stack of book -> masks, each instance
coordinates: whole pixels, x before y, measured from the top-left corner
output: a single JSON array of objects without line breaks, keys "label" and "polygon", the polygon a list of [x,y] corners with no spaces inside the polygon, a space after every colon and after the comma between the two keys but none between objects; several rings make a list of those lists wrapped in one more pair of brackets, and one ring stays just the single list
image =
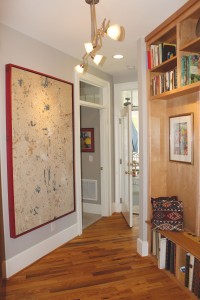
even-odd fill
[{"label": "stack of book", "polygon": [[165,61],[175,56],[176,56],[176,46],[175,44],[165,43],[158,43],[160,44],[150,46],[150,50],[147,52],[148,58],[148,68],[151,69],[161,64]]},{"label": "stack of book", "polygon": [[190,292],[191,290],[200,300],[200,261],[191,254],[187,252],[186,256],[185,275],[185,286],[189,288]]},{"label": "stack of book", "polygon": [[152,77],[152,94],[153,96],[164,93],[165,92],[170,91],[177,88],[177,68],[174,68],[174,69],[168,72],[159,74]]},{"label": "stack of book", "polygon": [[196,82],[200,81],[200,55],[185,55],[181,57],[181,85],[183,86]]}]

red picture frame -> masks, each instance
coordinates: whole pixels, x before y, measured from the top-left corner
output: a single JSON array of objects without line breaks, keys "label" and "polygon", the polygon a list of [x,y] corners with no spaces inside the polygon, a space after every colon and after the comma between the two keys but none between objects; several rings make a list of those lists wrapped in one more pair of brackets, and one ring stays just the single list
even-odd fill
[{"label": "red picture frame", "polygon": [[94,128],[81,128],[80,136],[81,144],[81,151],[84,152],[94,152]]},{"label": "red picture frame", "polygon": [[[74,152],[74,122],[73,99],[73,84],[46,74],[11,64],[6,64],[6,114],[7,148],[8,194],[10,235],[13,239],[20,236],[65,216],[75,211],[75,175]],[[31,143],[34,144],[34,149],[27,151],[31,147]],[[63,173],[66,174],[66,180],[63,180]],[[58,104],[63,109],[57,110]],[[56,159],[56,164],[52,164]]]}]

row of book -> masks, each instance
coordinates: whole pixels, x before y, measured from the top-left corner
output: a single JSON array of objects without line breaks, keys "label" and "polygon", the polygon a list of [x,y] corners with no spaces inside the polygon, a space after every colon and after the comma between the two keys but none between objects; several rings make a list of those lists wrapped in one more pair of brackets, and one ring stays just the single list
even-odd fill
[{"label": "row of book", "polygon": [[160,75],[155,75],[151,78],[152,82],[152,94],[153,96],[158,95],[165,92],[170,91],[177,88],[177,67],[172,70],[168,72],[159,74]]},{"label": "row of book", "polygon": [[148,57],[148,68],[151,69],[161,64],[165,61],[175,56],[176,56],[176,46],[175,44],[165,43],[160,43],[157,45],[152,45],[151,44],[150,49],[147,53]]},{"label": "row of book", "polygon": [[196,82],[200,81],[200,55],[185,55],[181,57],[181,85],[183,86]]},{"label": "row of book", "polygon": [[[171,241],[163,236],[158,230],[152,228],[152,254],[156,256],[158,260],[158,268],[163,269],[170,271],[174,276],[176,273],[176,244]],[[184,275],[184,282],[186,287],[197,296],[198,299],[200,299],[200,261],[191,254],[190,253],[186,253],[185,265],[180,268],[180,270]]]},{"label": "row of book", "polygon": [[175,244],[167,238],[163,237],[161,233],[155,229],[153,229],[152,232],[152,254],[156,256],[158,260],[158,268],[160,269],[164,269],[168,270],[173,274],[175,275],[176,270],[175,266],[176,258],[176,244]]}]

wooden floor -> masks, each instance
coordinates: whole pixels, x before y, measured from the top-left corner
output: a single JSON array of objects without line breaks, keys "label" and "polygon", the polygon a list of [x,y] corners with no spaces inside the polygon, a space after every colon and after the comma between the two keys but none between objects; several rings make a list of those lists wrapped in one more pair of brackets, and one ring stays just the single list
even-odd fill
[{"label": "wooden floor", "polygon": [[138,231],[136,222],[133,229],[129,229],[120,213],[112,216],[107,218],[105,217],[85,229],[83,235],[74,239],[11,278],[5,283],[0,295],[0,299],[13,300],[18,299],[22,300],[26,299],[37,300],[35,299],[74,300],[106,300],[110,299],[133,300],[145,299],[154,300],[175,300],[196,299],[188,294],[186,289],[179,286],[174,279],[167,275],[165,271],[158,270],[155,262],[149,257],[142,258],[136,252],[136,243]]}]

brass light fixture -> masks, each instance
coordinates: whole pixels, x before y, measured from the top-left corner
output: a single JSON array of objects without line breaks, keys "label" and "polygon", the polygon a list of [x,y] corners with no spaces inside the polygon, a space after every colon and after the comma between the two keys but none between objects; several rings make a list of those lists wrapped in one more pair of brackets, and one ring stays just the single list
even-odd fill
[{"label": "brass light fixture", "polygon": [[121,41],[124,39],[124,34],[125,32],[123,27],[117,24],[111,25],[110,26],[110,21],[106,21],[106,19],[104,19],[99,29],[97,27],[96,14],[95,5],[99,3],[99,0],[85,0],[86,3],[90,5],[91,21],[91,41],[84,44],[86,52],[82,58],[82,63],[76,66],[75,69],[78,73],[82,73],[86,70],[88,63],[88,58],[90,57],[96,65],[99,65],[102,61],[104,56],[96,53],[101,49],[102,45],[102,38],[106,35],[110,37],[110,38],[114,40]]}]

